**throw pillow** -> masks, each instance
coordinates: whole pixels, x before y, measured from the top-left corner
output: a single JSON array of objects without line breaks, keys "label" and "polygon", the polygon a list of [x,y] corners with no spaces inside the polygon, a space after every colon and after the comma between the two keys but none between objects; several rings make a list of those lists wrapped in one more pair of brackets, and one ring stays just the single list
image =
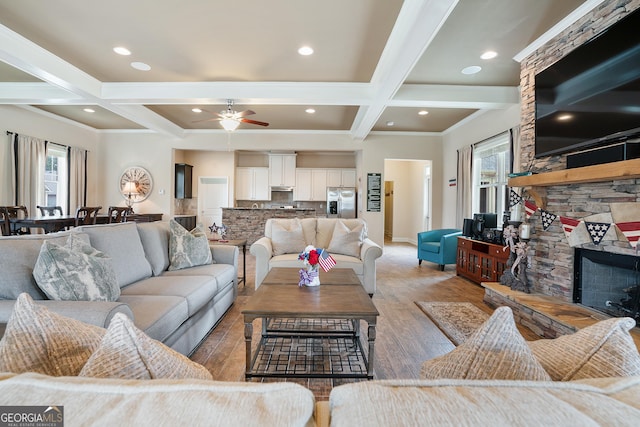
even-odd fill
[{"label": "throw pillow", "polygon": [[420,376],[425,379],[488,379],[511,380],[550,380],[549,376],[541,365],[534,357],[526,342],[517,329],[511,309],[507,306],[496,309],[490,318],[474,333],[464,342],[449,353],[423,363]]},{"label": "throw pillow", "polygon": [[0,343],[0,372],[11,372],[15,373],[34,372],[52,376],[77,376],[100,342],[105,333],[105,329],[54,313],[42,305],[35,303],[28,294],[24,293],[18,296],[12,313],[6,327],[5,333]]},{"label": "throw pillow", "polygon": [[530,342],[529,345],[537,359],[550,375],[553,380],[564,381],[592,378],[640,375],[640,355],[632,337],[629,332],[635,325],[635,321],[631,318],[611,318],[581,329],[573,334],[561,336],[554,339],[544,339]]},{"label": "throw pillow", "polygon": [[336,223],[331,240],[327,249],[329,253],[336,254],[341,254],[351,256],[358,258],[360,257],[361,246],[363,242],[363,237],[364,227],[362,223],[358,224],[352,230],[342,221],[338,220]]},{"label": "throw pillow", "polygon": [[212,380],[212,376],[205,368],[163,344],[149,337],[137,328],[129,318],[121,313],[117,313],[113,318],[101,343],[82,369],[79,376],[103,378],[138,379],[183,379],[187,378]]},{"label": "throw pillow", "polygon": [[170,222],[170,229],[169,250],[170,264],[168,270],[178,270],[195,266],[212,264],[212,256],[207,235],[201,226],[197,226],[189,232],[180,224],[172,219]]},{"label": "throw pillow", "polygon": [[52,300],[78,301],[116,301],[120,295],[120,289],[112,263],[112,259],[94,248],[82,238],[74,233],[68,236],[66,244],[62,246],[47,240],[43,241],[40,252],[33,270],[33,275],[39,288]]},{"label": "throw pillow", "polygon": [[274,256],[286,254],[297,254],[303,251],[306,246],[301,221],[297,218],[289,220],[278,220],[272,222],[271,231],[272,248]]}]

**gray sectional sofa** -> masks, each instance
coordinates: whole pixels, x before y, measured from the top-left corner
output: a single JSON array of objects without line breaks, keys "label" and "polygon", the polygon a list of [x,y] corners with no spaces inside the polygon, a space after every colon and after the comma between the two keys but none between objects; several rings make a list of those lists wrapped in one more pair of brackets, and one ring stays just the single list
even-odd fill
[{"label": "gray sectional sofa", "polygon": [[[72,230],[52,234],[0,237],[0,337],[4,332],[4,328],[9,319],[17,296],[23,292],[29,293],[31,297],[57,313],[106,328],[114,314],[123,312],[134,320],[135,325],[149,336],[186,355],[192,353],[233,303],[237,296],[237,276],[238,248],[233,246],[211,246],[214,263],[169,272],[169,240],[170,234],[168,222],[128,223],[122,223],[79,227]],[[112,258],[117,280],[121,290],[121,295],[116,302],[88,301],[49,301],[36,284],[32,274],[42,243],[45,239],[61,245],[65,243],[70,233],[83,233],[92,246]]]}]

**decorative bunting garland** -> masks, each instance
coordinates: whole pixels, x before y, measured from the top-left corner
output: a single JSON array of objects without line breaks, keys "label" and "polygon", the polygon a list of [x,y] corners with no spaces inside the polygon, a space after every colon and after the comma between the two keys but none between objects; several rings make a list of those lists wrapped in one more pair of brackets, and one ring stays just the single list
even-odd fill
[{"label": "decorative bunting garland", "polygon": [[579,225],[581,221],[579,220],[574,219],[562,216],[560,216],[560,222],[562,223],[562,227],[566,237],[568,239],[572,231]]},{"label": "decorative bunting garland", "polygon": [[509,207],[511,208],[515,206],[523,201],[523,198],[512,189],[510,191],[510,202]]},{"label": "decorative bunting garland", "polygon": [[[526,220],[529,220],[534,213],[540,209],[541,215],[543,230],[547,230],[558,217],[560,220],[565,237],[569,240],[571,235],[580,224],[584,223],[587,232],[593,244],[598,245],[604,240],[605,236],[610,229],[612,225],[616,226],[628,241],[633,250],[637,248],[640,241],[640,214],[635,206],[640,206],[640,204],[626,203],[632,206],[633,212],[627,215],[619,214],[618,216],[622,221],[618,223],[595,221],[579,220],[559,215],[554,214],[538,207],[534,202],[525,199],[512,190],[510,192],[510,208],[524,201],[525,215]],[[636,219],[637,216],[638,220],[624,221],[624,219]],[[599,215],[593,215],[595,219]]]},{"label": "decorative bunting garland", "polygon": [[640,238],[640,222],[636,221],[628,222],[615,223],[618,228],[628,240],[632,248],[635,249]]},{"label": "decorative bunting garland", "polygon": [[531,218],[532,215],[536,212],[538,208],[536,204],[532,202],[527,200],[524,204],[525,208],[525,212],[526,218],[527,220]]},{"label": "decorative bunting garland", "polygon": [[609,229],[611,224],[598,222],[594,222],[584,221],[588,232],[594,244],[597,245],[602,241],[605,235]]},{"label": "decorative bunting garland", "polygon": [[542,209],[540,209],[542,218],[543,228],[546,231],[557,217],[557,215]]}]

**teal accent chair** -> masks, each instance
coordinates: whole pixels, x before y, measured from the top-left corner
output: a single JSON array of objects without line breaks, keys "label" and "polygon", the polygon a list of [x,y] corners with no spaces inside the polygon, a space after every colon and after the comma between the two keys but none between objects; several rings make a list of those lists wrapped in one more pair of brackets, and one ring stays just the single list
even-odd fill
[{"label": "teal accent chair", "polygon": [[445,264],[456,264],[457,250],[457,236],[462,235],[461,230],[455,229],[440,229],[417,233],[417,257],[421,266],[422,260],[424,260],[438,264],[440,271],[444,271]]}]

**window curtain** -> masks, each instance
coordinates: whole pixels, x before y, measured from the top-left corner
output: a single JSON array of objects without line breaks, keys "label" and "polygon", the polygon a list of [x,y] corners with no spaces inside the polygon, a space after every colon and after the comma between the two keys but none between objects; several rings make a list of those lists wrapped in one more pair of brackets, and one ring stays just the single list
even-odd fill
[{"label": "window curtain", "polygon": [[464,218],[468,218],[471,216],[472,194],[472,165],[473,147],[471,146],[460,148],[457,152],[458,159],[457,172],[457,198],[456,221],[456,227],[462,229]]},{"label": "window curtain", "polygon": [[6,137],[0,143],[0,182],[2,183],[0,186],[0,205],[9,206],[15,204],[15,163],[12,152],[13,152],[13,144],[16,136],[11,132],[7,132]]},{"label": "window curtain", "polygon": [[68,147],[67,152],[67,156],[69,161],[68,176],[68,203],[66,211],[70,214],[74,214],[77,207],[86,206],[86,200],[87,190],[86,186],[87,180],[87,151],[82,149],[72,147]]},{"label": "window curtain", "polygon": [[12,146],[12,157],[15,162],[15,187],[14,200],[16,205],[23,205],[27,207],[29,215],[36,214],[36,205],[45,204],[45,190],[44,177],[46,157],[46,141],[30,136],[16,134]]},{"label": "window curtain", "polygon": [[515,173],[522,171],[521,162],[521,146],[520,127],[516,126],[510,130],[511,156],[511,171]]}]

